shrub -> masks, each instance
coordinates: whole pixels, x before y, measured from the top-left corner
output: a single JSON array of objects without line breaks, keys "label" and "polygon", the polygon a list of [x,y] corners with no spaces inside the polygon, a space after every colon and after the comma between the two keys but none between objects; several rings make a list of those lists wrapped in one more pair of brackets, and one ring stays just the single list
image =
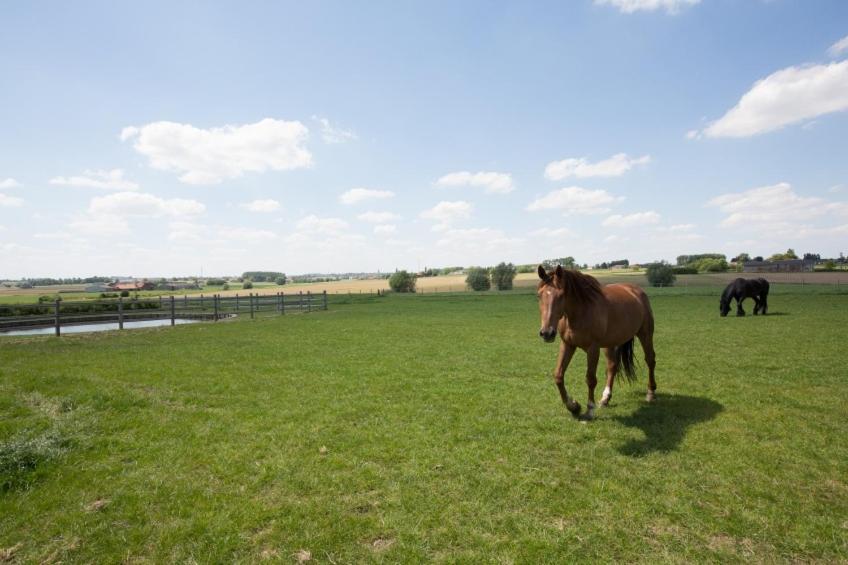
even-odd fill
[{"label": "shrub", "polygon": [[275,281],[276,284],[281,286],[286,284],[287,280],[286,276],[284,275],[283,275],[276,278]]},{"label": "shrub", "polygon": [[243,289],[248,290],[253,288],[253,285],[252,281],[248,280],[245,280],[243,283]]},{"label": "shrub", "polygon": [[475,291],[483,291],[491,289],[491,284],[488,269],[480,267],[472,267],[468,269],[466,281],[468,287]]},{"label": "shrub", "polygon": [[696,268],[688,266],[681,266],[679,267],[673,267],[672,270],[675,275],[693,274],[697,274],[699,272]]},{"label": "shrub", "polygon": [[416,280],[416,276],[404,270],[400,271],[396,271],[389,279],[389,285],[392,290],[396,292],[415,292]]},{"label": "shrub", "polygon": [[495,286],[499,290],[511,290],[513,287],[513,281],[516,275],[517,271],[516,267],[511,263],[508,264],[501,261],[492,271],[491,278]]},{"label": "shrub", "polygon": [[222,290],[226,291],[227,290],[231,289],[230,288],[229,284],[225,282],[222,286]]},{"label": "shrub", "polygon": [[120,297],[128,297],[130,296],[130,292],[127,290],[123,290],[121,291],[120,292]]},{"label": "shrub", "polygon": [[667,263],[663,261],[663,262],[651,264],[647,267],[646,274],[649,284],[656,287],[659,286],[672,286],[676,278],[673,268]]},{"label": "shrub", "polygon": [[824,267],[823,267],[825,271],[835,271],[836,269],[836,265],[835,261],[831,260],[827,260],[824,264]]},{"label": "shrub", "polygon": [[209,278],[211,279],[207,279],[206,284],[212,286],[220,286],[224,285],[226,281],[224,279],[216,278]]}]

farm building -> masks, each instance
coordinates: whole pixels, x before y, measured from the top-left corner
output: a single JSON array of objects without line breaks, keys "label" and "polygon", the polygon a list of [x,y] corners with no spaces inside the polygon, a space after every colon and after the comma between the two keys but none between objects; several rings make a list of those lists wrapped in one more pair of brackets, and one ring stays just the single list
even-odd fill
[{"label": "farm building", "polygon": [[118,281],[114,282],[109,285],[110,290],[115,291],[122,291],[126,290],[129,291],[152,290],[155,288],[155,284],[145,279],[143,280],[132,280]]},{"label": "farm building", "polygon": [[760,273],[769,272],[811,272],[814,270],[815,260],[791,259],[792,260],[768,261],[748,261],[743,264],[743,271]]}]

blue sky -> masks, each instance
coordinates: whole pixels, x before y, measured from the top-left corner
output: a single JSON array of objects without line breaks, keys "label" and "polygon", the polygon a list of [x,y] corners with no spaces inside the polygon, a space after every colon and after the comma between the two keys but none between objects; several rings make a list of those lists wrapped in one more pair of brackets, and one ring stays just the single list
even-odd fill
[{"label": "blue sky", "polygon": [[143,276],[238,273],[261,268],[295,273],[411,269],[435,266],[531,262],[568,255],[588,264],[622,257],[639,262],[701,252],[769,254],[789,248],[832,256],[848,249],[848,2],[735,0],[576,0],[569,2],[257,2],[225,3],[5,2],[0,9],[0,277],[112,274]]}]

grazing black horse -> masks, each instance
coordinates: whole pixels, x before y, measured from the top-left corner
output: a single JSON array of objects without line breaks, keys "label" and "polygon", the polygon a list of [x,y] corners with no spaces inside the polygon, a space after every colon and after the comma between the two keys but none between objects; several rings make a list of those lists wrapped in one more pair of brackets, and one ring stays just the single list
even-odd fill
[{"label": "grazing black horse", "polygon": [[760,312],[765,316],[768,307],[767,300],[769,289],[769,285],[768,281],[762,278],[754,279],[749,279],[737,278],[726,287],[722,294],[720,302],[720,313],[722,317],[726,317],[731,308],[730,304],[732,299],[737,299],[737,316],[744,316],[745,312],[742,308],[742,303],[744,299],[750,297],[755,301],[754,316]]}]

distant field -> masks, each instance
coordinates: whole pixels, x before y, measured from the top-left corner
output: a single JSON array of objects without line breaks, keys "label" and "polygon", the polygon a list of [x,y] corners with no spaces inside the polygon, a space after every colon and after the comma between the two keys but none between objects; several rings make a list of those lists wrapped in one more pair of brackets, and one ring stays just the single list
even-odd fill
[{"label": "distant field", "polygon": [[[211,286],[201,290],[168,292],[162,291],[146,291],[137,293],[141,296],[153,296],[211,294],[229,295],[289,293],[305,292],[336,294],[366,294],[390,289],[385,278],[364,280],[350,280],[316,283],[289,284],[281,286],[270,283],[255,283],[252,290],[234,289],[223,291],[220,286]],[[776,285],[789,284],[845,285],[848,289],[848,271],[833,272],[757,274],[727,273],[687,275],[678,275],[676,287],[721,286],[740,276],[748,278],[763,276]],[[99,298],[99,293],[77,292],[85,285],[70,285],[59,287],[40,287],[33,289],[0,289],[0,303],[33,303],[39,296],[61,293],[63,300],[78,300]],[[418,278],[416,291],[425,293],[440,292],[463,292],[467,290],[464,275]],[[629,282],[645,286],[647,282],[643,272],[596,270],[586,272],[596,277],[604,283]],[[514,284],[517,289],[533,287],[539,282],[536,273],[517,274]]]},{"label": "distant field", "polygon": [[[845,562],[848,558],[848,421],[843,349],[848,298],[832,288],[787,285],[772,299],[770,317],[719,318],[714,287],[650,289],[657,321],[658,403],[644,405],[644,368],[637,385],[618,385],[612,405],[588,425],[573,420],[561,405],[551,378],[557,348],[538,340],[538,312],[531,292],[332,297],[329,312],[55,338],[0,338],[0,548],[22,562],[252,562],[264,559],[291,561],[308,551],[320,563],[383,562]],[[578,354],[566,377],[570,392],[585,402],[585,355]]]}]

